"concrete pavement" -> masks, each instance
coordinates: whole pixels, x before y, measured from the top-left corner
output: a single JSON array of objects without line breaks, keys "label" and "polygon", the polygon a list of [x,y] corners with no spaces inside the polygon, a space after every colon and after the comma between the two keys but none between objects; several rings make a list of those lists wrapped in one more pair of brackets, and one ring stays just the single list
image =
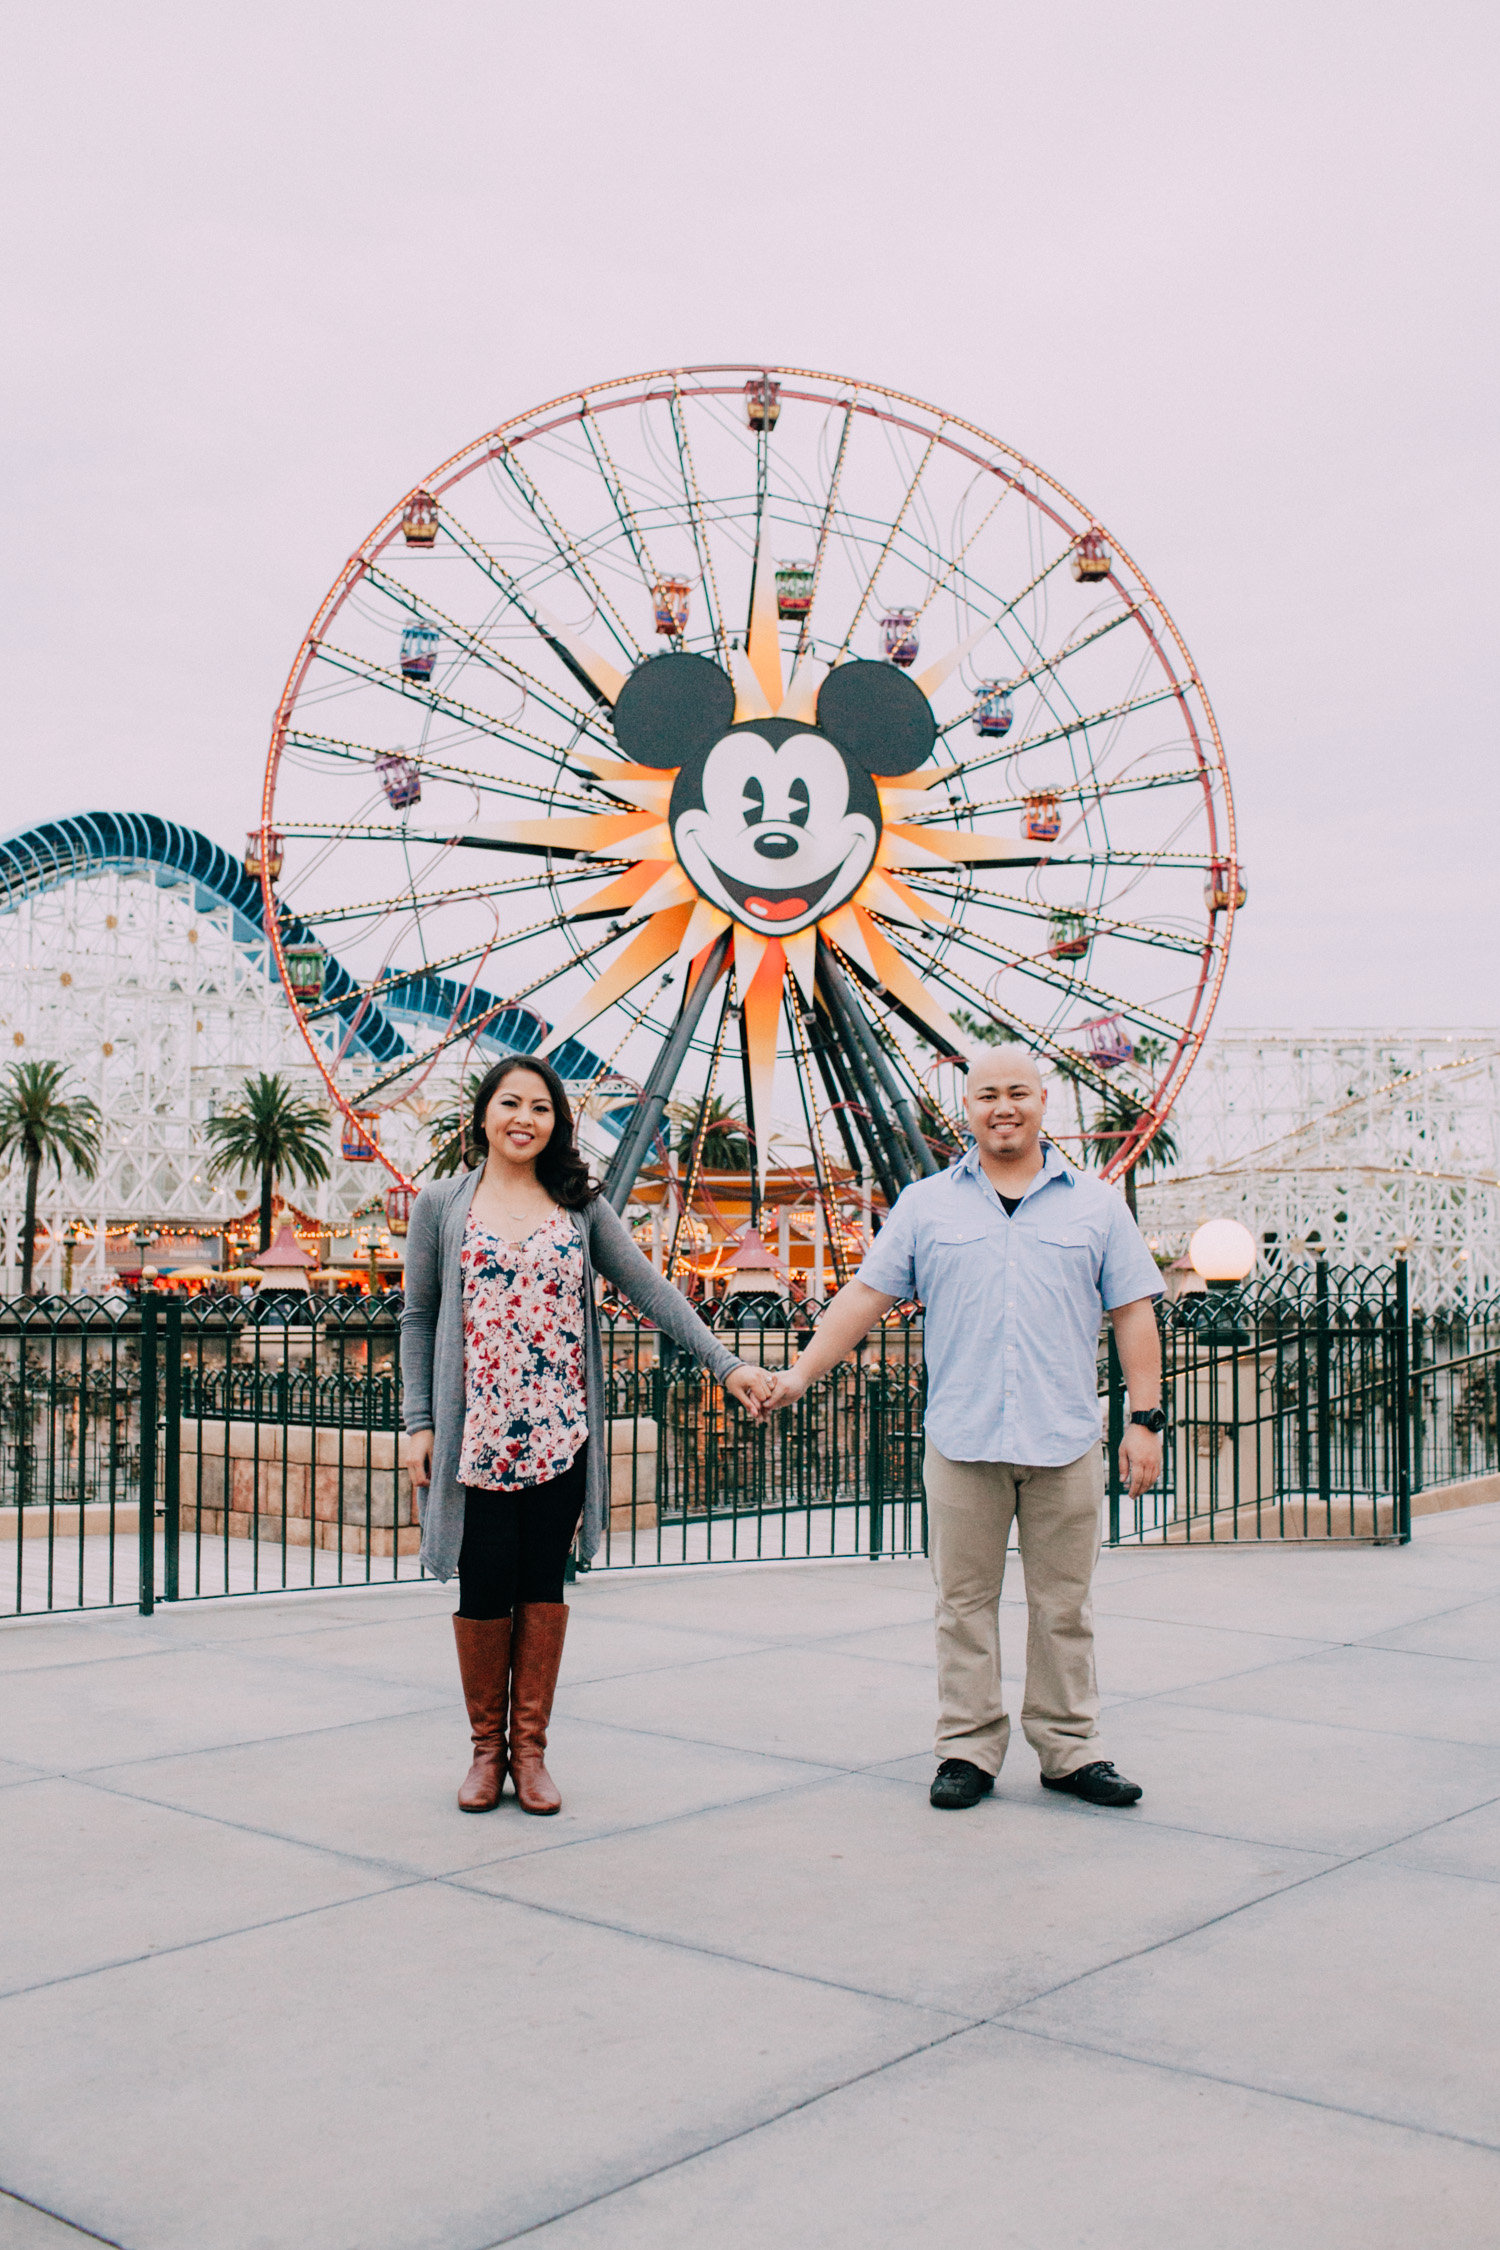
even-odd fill
[{"label": "concrete pavement", "polygon": [[[1097,1604],[1107,1750],[1148,1792],[1134,1813],[1102,1813],[1044,1793],[1020,1742],[993,1797],[965,1816],[930,1812],[931,1592],[922,1563],[820,1563],[593,1575],[578,1585],[551,1762],[567,1802],[558,1820],[459,1816],[452,1795],[467,1759],[444,1590],[425,1585],[6,1624],[0,1631],[0,2231],[3,2250],[62,2250],[94,2239],[142,2250],[474,2250],[523,2238],[548,2250],[888,2250],[983,2236],[1013,2250],[1407,2250],[1414,2238],[1461,2250],[1495,2241],[1500,2163],[1493,1996],[1500,1945],[1500,1507],[1421,1521],[1409,1550],[1114,1553],[1101,1562]],[[1022,1657],[1019,1563],[1013,1560],[1008,1656]]]}]

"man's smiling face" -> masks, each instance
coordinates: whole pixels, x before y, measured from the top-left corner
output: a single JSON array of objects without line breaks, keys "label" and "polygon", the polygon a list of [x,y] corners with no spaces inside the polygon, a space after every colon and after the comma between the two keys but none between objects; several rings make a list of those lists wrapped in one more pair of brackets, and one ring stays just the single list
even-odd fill
[{"label": "man's smiling face", "polygon": [[714,744],[696,779],[684,770],[673,794],[672,823],[678,858],[699,892],[743,923],[768,936],[789,934],[842,904],[857,890],[872,866],[880,832],[878,800],[868,776],[852,769],[828,737],[787,721],[767,720],[734,728]]}]

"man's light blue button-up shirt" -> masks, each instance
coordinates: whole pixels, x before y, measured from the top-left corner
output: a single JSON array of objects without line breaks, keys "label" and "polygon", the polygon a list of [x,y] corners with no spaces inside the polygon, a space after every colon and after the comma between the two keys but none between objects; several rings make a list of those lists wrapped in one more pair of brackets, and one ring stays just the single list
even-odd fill
[{"label": "man's light blue button-up shirt", "polygon": [[903,1190],[855,1278],[881,1293],[922,1302],[928,1389],[925,1429],[936,1448],[948,1458],[1056,1467],[1074,1461],[1101,1439],[1096,1370],[1101,1311],[1162,1294],[1160,1273],[1119,1191],[1072,1170],[1044,1140],[1044,1164],[1010,1216],[971,1150],[948,1171]]}]

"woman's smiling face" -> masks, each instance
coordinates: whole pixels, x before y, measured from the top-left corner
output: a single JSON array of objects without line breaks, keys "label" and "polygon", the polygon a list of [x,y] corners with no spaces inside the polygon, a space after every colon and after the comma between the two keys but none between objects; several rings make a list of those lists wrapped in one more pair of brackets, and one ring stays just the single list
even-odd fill
[{"label": "woman's smiling face", "polygon": [[488,1149],[507,1161],[530,1164],[542,1152],[551,1136],[555,1122],[554,1104],[544,1080],[534,1071],[519,1068],[507,1074],[490,1098],[483,1120]]},{"label": "woman's smiling face", "polygon": [[826,735],[774,719],[735,728],[714,744],[696,777],[684,773],[674,794],[672,825],[679,860],[701,895],[764,935],[787,935],[841,905],[858,889],[873,864],[880,833],[878,800],[868,777],[855,771]]}]

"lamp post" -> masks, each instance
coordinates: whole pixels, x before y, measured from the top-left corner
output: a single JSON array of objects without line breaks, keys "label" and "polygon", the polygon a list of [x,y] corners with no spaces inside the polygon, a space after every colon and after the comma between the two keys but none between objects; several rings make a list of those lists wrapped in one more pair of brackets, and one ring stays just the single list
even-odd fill
[{"label": "lamp post", "polygon": [[68,1223],[63,1235],[64,1256],[63,1261],[63,1295],[71,1296],[73,1289],[74,1261],[77,1247],[85,1238],[85,1230],[77,1219]]},{"label": "lamp post", "polygon": [[[139,1278],[138,1287],[145,1287],[147,1282],[147,1270],[144,1265],[145,1251],[159,1239],[156,1232],[148,1229],[143,1222],[138,1222],[129,1239],[136,1248],[138,1255]],[[150,1279],[156,1279],[154,1271],[150,1275]]]},{"label": "lamp post", "polygon": [[1208,1342],[1236,1346],[1250,1343],[1249,1332],[1241,1326],[1239,1294],[1257,1259],[1256,1243],[1248,1230],[1237,1221],[1223,1219],[1204,1222],[1195,1232],[1189,1246],[1189,1261],[1207,1286],[1207,1323],[1199,1331]]}]

